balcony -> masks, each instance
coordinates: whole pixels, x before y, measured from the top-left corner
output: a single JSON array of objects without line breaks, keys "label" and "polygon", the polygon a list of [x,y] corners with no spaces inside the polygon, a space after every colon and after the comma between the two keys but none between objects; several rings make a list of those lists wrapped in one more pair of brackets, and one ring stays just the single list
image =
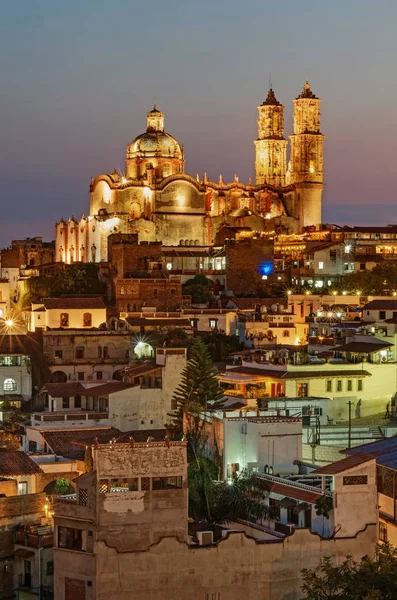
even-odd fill
[{"label": "balcony", "polygon": [[32,418],[33,424],[37,424],[47,422],[64,422],[78,420],[97,420],[108,419],[108,412],[104,412],[88,411],[80,410],[82,411],[67,411],[51,412],[33,413]]},{"label": "balcony", "polygon": [[53,532],[41,534],[38,532],[27,532],[20,530],[22,531],[16,531],[14,541],[15,545],[23,546],[25,547],[37,549],[42,548],[49,548],[53,547],[54,543],[54,539]]}]

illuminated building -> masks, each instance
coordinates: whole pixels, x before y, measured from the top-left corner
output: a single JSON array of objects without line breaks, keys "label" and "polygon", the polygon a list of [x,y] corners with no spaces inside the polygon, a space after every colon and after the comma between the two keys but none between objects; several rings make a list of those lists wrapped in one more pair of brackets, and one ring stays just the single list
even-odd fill
[{"label": "illuminated building", "polygon": [[56,243],[55,260],[63,263],[107,261],[107,238],[111,233],[138,234],[139,242],[161,242],[167,246],[212,246],[217,234],[226,227],[236,228],[248,237],[278,233],[297,233],[308,227],[318,228],[321,221],[321,199],[323,184],[323,136],[320,132],[320,102],[306,82],[302,92],[294,101],[294,126],[291,138],[291,156],[287,165],[287,142],[284,136],[284,109],[271,88],[265,100],[258,108],[258,138],[255,142],[255,159],[256,181],[242,184],[236,174],[232,182],[226,184],[220,175],[218,184],[209,180],[206,175],[194,178],[184,172],[185,160],[184,146],[164,130],[164,114],[155,107],[147,114],[147,129],[127,146],[124,173],[114,170],[109,174],[101,174],[90,182],[90,213],[79,220],[72,218],[56,223]]}]

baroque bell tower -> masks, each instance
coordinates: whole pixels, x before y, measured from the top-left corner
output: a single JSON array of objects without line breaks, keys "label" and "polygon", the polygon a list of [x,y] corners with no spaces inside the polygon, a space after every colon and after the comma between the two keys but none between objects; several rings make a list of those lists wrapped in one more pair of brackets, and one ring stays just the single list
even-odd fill
[{"label": "baroque bell tower", "polygon": [[256,184],[259,185],[266,183],[277,186],[281,186],[285,185],[286,166],[286,152],[287,142],[284,138],[284,107],[276,98],[273,89],[270,87],[266,100],[258,107],[258,138],[255,142],[255,158]]},{"label": "baroque bell tower", "polygon": [[300,228],[314,225],[318,227],[321,222],[323,179],[323,136],[320,131],[320,100],[312,91],[310,85],[307,80],[301,93],[294,101],[293,133],[290,137],[291,143],[291,151],[289,169],[289,182],[295,184],[298,196]]}]

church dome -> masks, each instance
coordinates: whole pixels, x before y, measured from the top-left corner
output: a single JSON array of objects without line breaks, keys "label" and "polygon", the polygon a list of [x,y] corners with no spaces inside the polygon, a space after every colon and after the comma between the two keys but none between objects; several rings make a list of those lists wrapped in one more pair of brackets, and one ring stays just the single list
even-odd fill
[{"label": "church dome", "polygon": [[183,151],[179,143],[173,136],[164,131],[164,114],[155,107],[147,113],[147,128],[146,132],[136,137],[127,148],[127,155],[132,158],[138,155],[150,156],[154,156],[162,158],[170,158],[183,159]]},{"label": "church dome", "polygon": [[135,138],[129,146],[128,151],[130,154],[151,153],[159,153],[161,157],[167,158],[171,157],[182,158],[182,152],[181,147],[177,140],[172,136],[164,131],[147,131]]}]

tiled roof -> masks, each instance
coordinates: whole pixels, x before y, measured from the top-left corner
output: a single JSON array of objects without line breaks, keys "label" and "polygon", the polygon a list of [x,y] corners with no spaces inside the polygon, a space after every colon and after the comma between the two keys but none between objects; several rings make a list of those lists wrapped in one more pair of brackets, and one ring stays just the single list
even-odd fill
[{"label": "tiled roof", "polygon": [[252,298],[233,298],[232,302],[241,310],[255,309],[257,305],[262,306],[270,307],[277,304],[286,307],[288,302],[282,298],[266,298],[254,297]]},{"label": "tiled roof", "polygon": [[397,436],[392,437],[348,449],[343,450],[342,453],[351,456],[353,456],[359,453],[364,453],[369,454],[375,458],[376,458],[377,464],[392,469],[397,470]]},{"label": "tiled roof", "polygon": [[312,472],[312,475],[323,474],[327,474],[331,475],[340,473],[374,459],[374,456],[370,455],[371,454],[361,452],[355,455],[330,464],[322,467]]},{"label": "tiled roof", "polygon": [[47,391],[50,396],[54,398],[67,397],[72,397],[77,395],[81,395],[85,390],[81,383],[77,382],[67,382],[63,383],[46,383],[42,391]]},{"label": "tiled roof", "polygon": [[353,342],[355,341],[347,343],[341,346],[336,346],[334,351],[343,352],[354,352],[369,353],[376,352],[382,349],[393,346],[388,342],[367,342],[361,341]]},{"label": "tiled roof", "polygon": [[3,476],[26,475],[42,473],[42,469],[23,451],[13,451],[4,449],[0,449],[0,475]]},{"label": "tiled roof", "polygon": [[371,376],[371,373],[365,370],[358,369],[340,370],[337,369],[333,370],[324,370],[320,369],[315,369],[304,371],[290,371],[286,373],[282,376],[282,379],[294,379],[317,378],[344,377],[362,377]]},{"label": "tiled roof", "polygon": [[95,397],[104,396],[133,387],[136,384],[118,381],[103,382],[105,383],[85,387],[79,382],[53,383],[47,383],[43,389],[47,391],[53,398],[68,397],[73,397],[77,395],[88,397]]},{"label": "tiled roof", "polygon": [[157,365],[150,363],[151,364],[146,364],[130,366],[127,366],[119,371],[121,376],[131,377],[135,377],[142,376],[149,373],[162,369],[162,365]]},{"label": "tiled roof", "polygon": [[77,460],[83,460],[85,452],[84,444],[90,445],[94,443],[96,437],[100,443],[105,443],[112,439],[122,435],[119,429],[103,427],[101,428],[89,428],[82,430],[77,429],[71,430],[42,431],[42,436],[47,444],[56,456]]},{"label": "tiled roof", "polygon": [[127,323],[131,326],[163,327],[171,326],[184,327],[191,327],[190,319],[184,318],[141,318],[127,317],[126,319]]},{"label": "tiled roof", "polygon": [[102,427],[100,428],[89,428],[82,430],[75,429],[71,430],[42,431],[43,438],[54,453],[58,456],[75,460],[84,460],[85,446],[94,444],[97,439],[99,443],[106,443],[115,438],[117,443],[127,443],[132,435],[135,442],[146,442],[149,437],[153,437],[155,441],[163,441],[166,435],[166,429],[135,430],[124,432],[112,427]]},{"label": "tiled roof", "polygon": [[377,299],[371,301],[364,306],[362,310],[388,310],[397,311],[397,299]]},{"label": "tiled roof", "polygon": [[64,296],[57,298],[45,298],[41,301],[47,310],[54,309],[105,309],[106,307],[102,296],[87,296],[83,297]]},{"label": "tiled roof", "polygon": [[307,503],[314,504],[322,495],[321,491],[311,491],[291,486],[276,482],[270,482],[270,492],[275,493]]},{"label": "tiled roof", "polygon": [[280,379],[286,374],[285,370],[268,369],[264,369],[252,367],[243,366],[240,366],[229,369],[227,369],[220,375],[225,376],[231,374],[258,375],[260,376]]}]

